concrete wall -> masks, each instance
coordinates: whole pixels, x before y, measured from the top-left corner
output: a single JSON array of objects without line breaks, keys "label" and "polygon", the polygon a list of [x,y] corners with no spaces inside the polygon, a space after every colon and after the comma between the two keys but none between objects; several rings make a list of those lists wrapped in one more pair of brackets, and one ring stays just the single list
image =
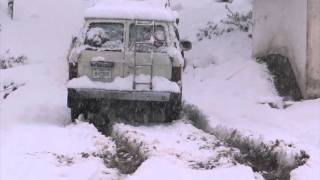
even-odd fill
[{"label": "concrete wall", "polygon": [[308,52],[307,74],[307,98],[311,98],[320,97],[320,0],[308,0],[308,34],[307,32],[308,40],[308,44],[307,42],[308,49],[307,54]]},{"label": "concrete wall", "polygon": [[253,56],[258,57],[276,53],[288,57],[290,61],[302,93],[305,98],[307,95],[307,78],[306,74],[307,58],[307,6],[308,8],[307,0],[255,0],[253,7],[254,20],[253,37]]}]

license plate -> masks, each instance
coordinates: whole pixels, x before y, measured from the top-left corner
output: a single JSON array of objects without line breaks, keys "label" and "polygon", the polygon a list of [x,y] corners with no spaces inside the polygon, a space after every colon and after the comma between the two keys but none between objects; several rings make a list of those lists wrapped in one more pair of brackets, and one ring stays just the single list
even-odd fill
[{"label": "license plate", "polygon": [[100,80],[105,80],[110,79],[112,78],[111,69],[112,68],[93,68],[92,71],[92,75],[93,79]]}]

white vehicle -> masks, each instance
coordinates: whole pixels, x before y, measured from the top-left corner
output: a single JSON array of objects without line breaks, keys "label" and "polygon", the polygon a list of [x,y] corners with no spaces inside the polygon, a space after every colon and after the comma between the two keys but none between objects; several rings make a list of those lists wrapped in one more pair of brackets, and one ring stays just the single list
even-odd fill
[{"label": "white vehicle", "polygon": [[192,49],[190,41],[180,41],[177,27],[177,15],[170,9],[142,1],[130,2],[125,4],[103,3],[98,4],[86,11],[85,22],[85,26],[81,37],[73,38],[71,47],[68,55],[69,69],[68,96],[68,105],[71,109],[71,116],[74,121],[80,114],[98,113],[103,110],[108,112],[105,118],[108,119],[111,115],[120,118],[125,118],[134,121],[146,122],[147,121],[171,121],[178,118],[181,110],[181,104],[182,88],[181,79],[184,63],[183,51]]}]

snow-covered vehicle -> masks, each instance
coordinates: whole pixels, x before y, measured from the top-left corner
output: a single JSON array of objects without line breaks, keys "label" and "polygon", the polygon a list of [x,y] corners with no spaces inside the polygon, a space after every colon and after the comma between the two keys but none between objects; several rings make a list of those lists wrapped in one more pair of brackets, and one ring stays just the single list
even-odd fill
[{"label": "snow-covered vehicle", "polygon": [[181,110],[181,106],[182,88],[181,79],[184,63],[183,51],[190,50],[192,45],[189,41],[180,41],[177,26],[177,16],[175,12],[167,8],[148,2],[135,1],[137,2],[128,1],[125,5],[117,3],[100,3],[86,10],[85,18],[85,25],[81,36],[73,38],[70,50],[68,54],[69,70],[68,95],[68,105],[71,109],[71,116],[74,121],[82,112],[85,115],[92,113],[97,113],[103,110],[108,112],[106,116],[113,116],[123,118],[129,118],[134,121],[171,121],[178,118]]}]

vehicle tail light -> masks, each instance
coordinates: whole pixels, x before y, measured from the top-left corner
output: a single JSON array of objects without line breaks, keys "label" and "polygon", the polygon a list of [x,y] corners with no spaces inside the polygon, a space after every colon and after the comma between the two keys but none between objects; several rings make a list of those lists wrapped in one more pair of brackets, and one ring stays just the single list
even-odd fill
[{"label": "vehicle tail light", "polygon": [[77,78],[78,74],[78,63],[69,63],[69,80],[74,79],[72,78]]},{"label": "vehicle tail light", "polygon": [[180,66],[178,67],[172,67],[172,76],[171,81],[177,82],[181,81],[181,76],[182,70]]}]

